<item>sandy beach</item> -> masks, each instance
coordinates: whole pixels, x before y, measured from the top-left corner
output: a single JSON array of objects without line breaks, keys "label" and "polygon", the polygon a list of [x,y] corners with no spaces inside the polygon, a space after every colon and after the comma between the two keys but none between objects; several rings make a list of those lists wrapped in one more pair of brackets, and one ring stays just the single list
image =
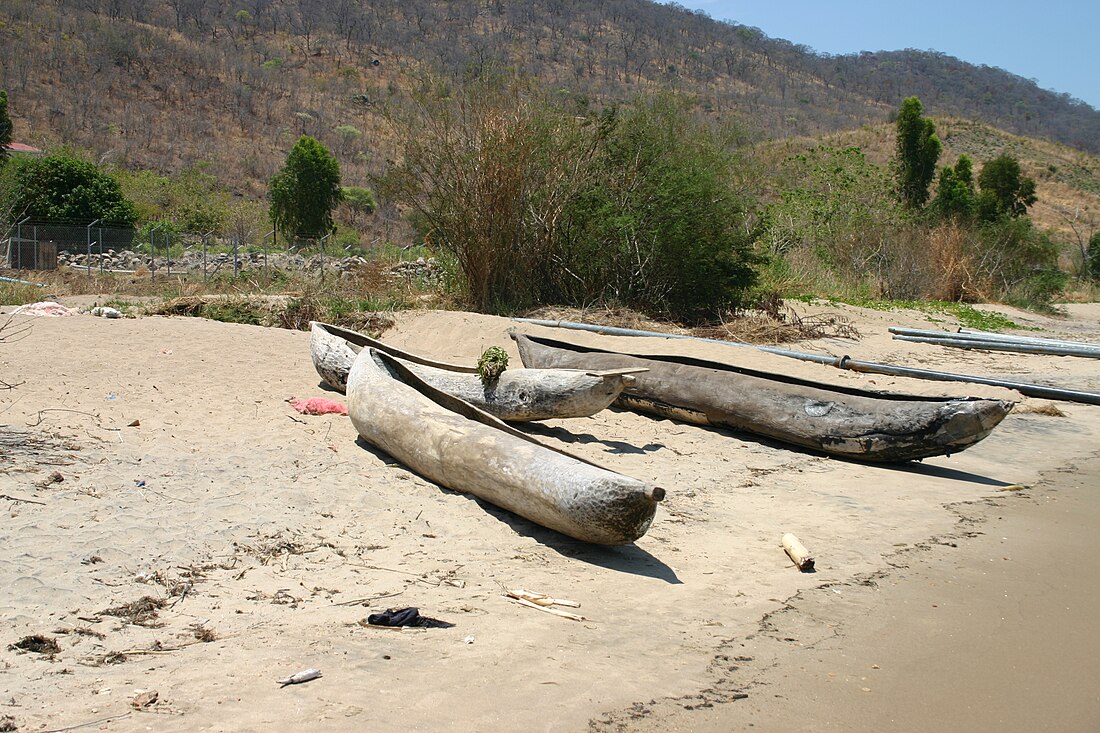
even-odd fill
[{"label": "sandy beach", "polygon": [[[650,531],[632,547],[591,547],[424,480],[358,440],[347,416],[300,416],[287,404],[290,397],[343,397],[321,389],[310,362],[307,333],[182,318],[16,318],[31,328],[21,339],[0,343],[0,379],[17,387],[0,392],[0,543],[0,698],[17,731],[80,727],[117,731],[418,730],[540,731],[775,730],[1095,730],[1100,723],[1096,650],[1088,613],[1100,592],[1088,562],[1100,545],[1095,533],[1100,407],[1032,399],[992,388],[861,375],[716,344],[630,339],[629,349],[679,352],[870,389],[1008,397],[1019,406],[990,437],[961,454],[900,466],[861,465],[738,435],[615,410],[523,428],[544,442],[669,489]],[[800,350],[1100,391],[1096,360],[955,350],[890,340],[888,325],[930,327],[925,314],[817,306],[852,317],[863,338],[795,343]],[[466,313],[399,312],[386,341],[439,358],[472,362],[489,345],[505,346],[518,366],[506,319]],[[1070,305],[1060,319],[995,308],[1044,334],[1100,342],[1100,305]],[[512,587],[579,601],[584,621],[571,621],[517,605],[501,596]],[[455,626],[392,631],[360,624],[371,612],[407,606]],[[795,532],[817,556],[816,573],[799,573],[778,545],[783,532]],[[275,681],[313,666],[323,677],[282,688]],[[33,651],[14,646],[35,635],[53,640],[57,650]],[[574,341],[623,345],[623,340],[570,334]]]}]

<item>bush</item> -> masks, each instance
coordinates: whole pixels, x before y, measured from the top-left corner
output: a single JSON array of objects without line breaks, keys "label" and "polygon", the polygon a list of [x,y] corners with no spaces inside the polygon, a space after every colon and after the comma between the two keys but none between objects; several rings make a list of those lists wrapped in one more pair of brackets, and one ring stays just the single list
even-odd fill
[{"label": "bush", "polygon": [[379,192],[411,207],[409,219],[428,245],[443,252],[442,262],[452,262],[458,293],[474,308],[503,312],[539,303],[585,305],[597,300],[614,300],[651,313],[686,319],[705,318],[738,303],[755,279],[755,258],[743,229],[743,203],[733,188],[734,158],[723,148],[723,139],[693,121],[684,104],[673,98],[636,103],[599,115],[575,116],[518,84],[479,79],[461,92],[421,97],[418,115],[396,121],[405,136],[403,163],[381,180]]},{"label": "bush", "polygon": [[976,249],[971,254],[974,279],[982,284],[986,297],[1000,295],[1019,304],[1045,306],[1065,285],[1065,275],[1058,270],[1058,249],[1047,233],[1037,229],[1028,217],[1014,218],[1003,218],[980,227]]},{"label": "bush", "polygon": [[733,187],[737,163],[722,137],[694,120],[682,100],[668,96],[607,111],[589,121],[594,153],[585,182],[564,207],[555,256],[558,289],[572,301],[613,300],[646,312],[689,321],[711,318],[742,303],[746,292],[756,283],[758,261],[744,227],[745,201]]},{"label": "bush", "polygon": [[8,197],[2,208],[39,220],[87,225],[98,218],[104,225],[132,226],[136,217],[134,204],[124,196],[117,181],[92,163],[63,154],[55,154],[40,158],[15,158],[8,165],[13,184],[6,192]]},{"label": "bush", "polygon": [[1088,264],[1087,271],[1091,280],[1096,281],[1100,281],[1100,232],[1096,232],[1091,236],[1087,252]]}]

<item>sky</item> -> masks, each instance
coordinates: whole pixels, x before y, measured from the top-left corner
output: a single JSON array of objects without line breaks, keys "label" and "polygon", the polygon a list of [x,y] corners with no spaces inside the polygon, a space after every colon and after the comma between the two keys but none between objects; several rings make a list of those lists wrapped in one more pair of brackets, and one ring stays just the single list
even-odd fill
[{"label": "sky", "polygon": [[810,47],[816,51],[834,54],[910,48],[939,51],[974,64],[994,66],[1037,82],[1041,88],[1067,93],[1100,110],[1100,57],[1096,43],[1100,29],[1100,0],[1055,0],[1023,2],[1019,0],[955,0],[951,2],[921,4],[891,0],[785,0],[781,2],[717,0],[682,0],[679,4],[694,10],[702,10],[716,20],[728,20],[761,29],[766,35]]}]

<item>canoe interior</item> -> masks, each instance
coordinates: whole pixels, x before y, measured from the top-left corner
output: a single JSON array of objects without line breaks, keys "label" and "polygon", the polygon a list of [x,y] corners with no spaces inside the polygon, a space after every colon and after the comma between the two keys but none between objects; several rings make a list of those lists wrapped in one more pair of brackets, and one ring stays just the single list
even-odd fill
[{"label": "canoe interior", "polygon": [[528,340],[547,347],[565,350],[580,354],[590,353],[603,354],[618,354],[665,363],[692,366],[759,378],[779,383],[822,390],[845,395],[875,399],[905,402],[939,402],[980,401],[988,398],[974,397],[928,396],[863,389],[814,381],[792,376],[761,371],[714,361],[685,356],[650,354],[622,351],[616,351],[584,346],[540,336],[521,334]]},{"label": "canoe interior", "polygon": [[547,444],[517,429],[489,413],[470,403],[436,388],[425,382],[397,359],[386,352],[371,348],[371,354],[375,361],[393,378],[413,388],[437,404],[446,409],[469,419],[499,430],[527,442],[591,466],[612,471],[605,466]]},{"label": "canoe interior", "polygon": [[461,373],[477,373],[477,366],[462,365],[428,359],[420,355],[402,350],[372,338],[356,331],[321,322],[313,322],[313,325],[321,328],[332,335],[345,340],[354,347],[356,351],[366,348],[372,348],[378,351],[418,364]]}]

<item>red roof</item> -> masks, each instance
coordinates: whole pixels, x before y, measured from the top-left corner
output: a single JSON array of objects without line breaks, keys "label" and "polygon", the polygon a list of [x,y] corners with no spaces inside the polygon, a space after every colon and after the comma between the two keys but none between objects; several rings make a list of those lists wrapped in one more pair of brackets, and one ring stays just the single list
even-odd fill
[{"label": "red roof", "polygon": [[18,153],[27,153],[31,154],[44,152],[42,150],[26,144],[18,143],[12,143],[4,147],[7,151]]}]

